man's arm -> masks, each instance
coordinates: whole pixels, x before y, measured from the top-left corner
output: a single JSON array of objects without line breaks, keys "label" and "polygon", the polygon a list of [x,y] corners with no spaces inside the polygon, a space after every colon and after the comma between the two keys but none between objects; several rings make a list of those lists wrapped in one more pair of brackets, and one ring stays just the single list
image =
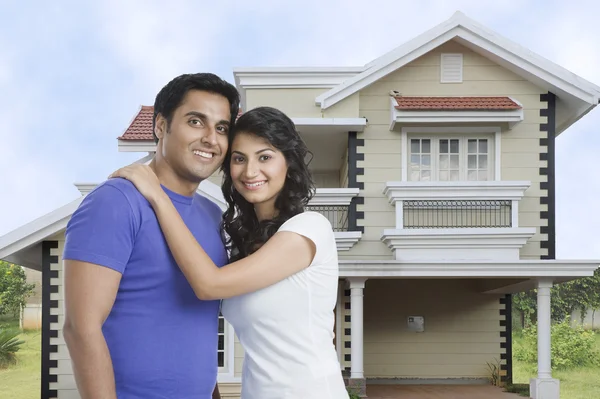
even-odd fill
[{"label": "man's arm", "polygon": [[220,393],[218,388],[218,384],[216,384],[213,393],[212,399],[221,399]]},{"label": "man's arm", "polygon": [[76,383],[82,399],[116,399],[115,383],[112,363],[107,345],[101,329],[114,303],[121,278],[121,273],[105,267],[90,263],[72,260],[64,260],[65,320],[63,330],[64,338],[71,356]]}]

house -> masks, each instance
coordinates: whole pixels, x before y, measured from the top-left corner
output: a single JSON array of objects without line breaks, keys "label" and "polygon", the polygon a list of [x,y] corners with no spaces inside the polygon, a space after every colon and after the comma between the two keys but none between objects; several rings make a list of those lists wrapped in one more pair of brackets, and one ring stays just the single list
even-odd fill
[{"label": "house", "polygon": [[[343,371],[350,384],[368,395],[370,384],[486,383],[490,376],[486,362],[501,361],[501,379],[508,382],[512,379],[511,293],[538,288],[539,350],[538,378],[530,380],[532,397],[559,398],[559,381],[552,378],[550,363],[550,288],[554,284],[593,274],[600,261],[555,260],[555,139],[599,103],[600,88],[494,32],[458,12],[448,20],[364,66],[331,68],[238,68],[233,71],[245,111],[264,104],[280,108],[292,118],[314,155],[312,167],[319,190],[310,207],[328,216],[335,230],[340,260],[339,300],[336,309],[336,346]],[[82,197],[0,238],[0,258],[43,271],[43,331],[42,398],[78,398],[67,350],[62,337],[63,308],[61,260],[66,222],[93,184],[78,184]],[[219,347],[219,384],[224,397],[238,397],[243,351],[230,326],[224,322]],[[152,108],[143,106],[125,133],[118,140],[118,150],[150,154],[139,161],[148,162],[154,150],[151,129]],[[217,174],[200,185],[200,192],[224,207]]]}]

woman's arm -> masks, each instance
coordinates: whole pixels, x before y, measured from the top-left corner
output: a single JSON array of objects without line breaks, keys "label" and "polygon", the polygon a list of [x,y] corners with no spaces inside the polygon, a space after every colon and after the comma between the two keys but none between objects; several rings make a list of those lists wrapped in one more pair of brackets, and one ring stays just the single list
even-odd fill
[{"label": "woman's arm", "polygon": [[[155,212],[169,247],[177,263],[197,295],[200,299],[218,299],[231,297],[255,291],[269,286],[304,269],[310,265],[316,253],[316,246],[311,240],[299,234],[287,231],[279,232],[269,239],[259,250],[245,258],[223,267],[218,268],[196,240],[185,224],[168,196],[164,192],[149,200]],[[323,228],[318,225],[314,228]]]}]

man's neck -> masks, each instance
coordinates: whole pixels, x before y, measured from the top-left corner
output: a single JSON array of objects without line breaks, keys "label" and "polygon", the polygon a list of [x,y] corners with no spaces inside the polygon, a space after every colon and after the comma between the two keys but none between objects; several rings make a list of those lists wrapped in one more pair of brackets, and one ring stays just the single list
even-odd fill
[{"label": "man's neck", "polygon": [[173,172],[173,170],[164,161],[158,162],[156,157],[154,157],[149,165],[157,176],[160,183],[169,190],[181,195],[189,197],[193,196],[197,189],[198,189],[199,183],[192,182],[183,180]]}]

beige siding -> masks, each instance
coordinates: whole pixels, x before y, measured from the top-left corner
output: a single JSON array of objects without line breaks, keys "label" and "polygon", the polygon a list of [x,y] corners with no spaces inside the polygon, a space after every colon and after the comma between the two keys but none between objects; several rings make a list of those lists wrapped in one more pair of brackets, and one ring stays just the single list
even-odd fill
[{"label": "beige siding", "polygon": [[346,148],[344,152],[344,156],[343,156],[339,170],[339,187],[343,188],[347,188],[348,186],[348,149]]},{"label": "beige siding", "polygon": [[[486,363],[499,359],[504,350],[499,345],[505,340],[499,334],[506,329],[499,324],[505,318],[499,314],[504,305],[500,305],[500,296],[481,294],[472,289],[472,282],[461,280],[368,280],[364,291],[364,369],[366,378],[396,378],[419,379],[456,378],[484,378],[488,376]],[[411,332],[407,327],[408,316],[424,316],[425,331],[421,333]]]},{"label": "beige siding", "polygon": [[334,171],[330,172],[321,172],[313,173],[313,177],[315,184],[316,188],[339,188],[339,173]]},{"label": "beige siding", "polygon": [[246,89],[246,105],[248,110],[261,106],[269,106],[274,107],[282,111],[292,118],[355,118],[359,116],[359,94],[357,93],[347,98],[323,112],[320,107],[315,102],[316,97],[328,89],[322,88],[320,89]]},{"label": "beige siding", "polygon": [[[529,82],[455,42],[449,42],[367,87],[360,92],[360,115],[366,117],[369,122],[364,132],[357,137],[365,140],[364,147],[359,147],[359,153],[364,153],[364,161],[358,161],[358,168],[364,168],[364,176],[359,176],[357,180],[366,184],[361,193],[366,202],[357,209],[365,212],[364,226],[365,230],[362,240],[348,253],[343,255],[343,259],[392,259],[392,252],[379,241],[383,229],[395,227],[395,209],[383,196],[384,182],[401,180],[402,170],[401,147],[401,134],[397,131],[390,131],[390,91],[395,90],[404,95],[428,96],[503,95],[513,97],[523,105],[525,120],[510,130],[504,124],[501,139],[501,180],[527,180],[532,182],[532,186],[526,193],[519,206],[521,227],[537,227],[537,235],[522,249],[522,257],[529,258],[547,253],[538,244],[548,236],[539,234],[539,227],[545,225],[546,221],[540,219],[539,212],[548,208],[540,203],[539,197],[547,194],[538,184],[547,180],[546,176],[539,176],[539,167],[546,167],[547,161],[539,161],[539,153],[547,149],[540,146],[539,141],[546,133],[540,131],[539,125],[546,122],[547,117],[539,117],[539,110],[545,107],[545,103],[540,102],[540,94],[545,92]],[[463,76],[464,82],[459,84],[440,84],[440,54],[444,52],[459,52],[463,54],[464,66]]]}]

